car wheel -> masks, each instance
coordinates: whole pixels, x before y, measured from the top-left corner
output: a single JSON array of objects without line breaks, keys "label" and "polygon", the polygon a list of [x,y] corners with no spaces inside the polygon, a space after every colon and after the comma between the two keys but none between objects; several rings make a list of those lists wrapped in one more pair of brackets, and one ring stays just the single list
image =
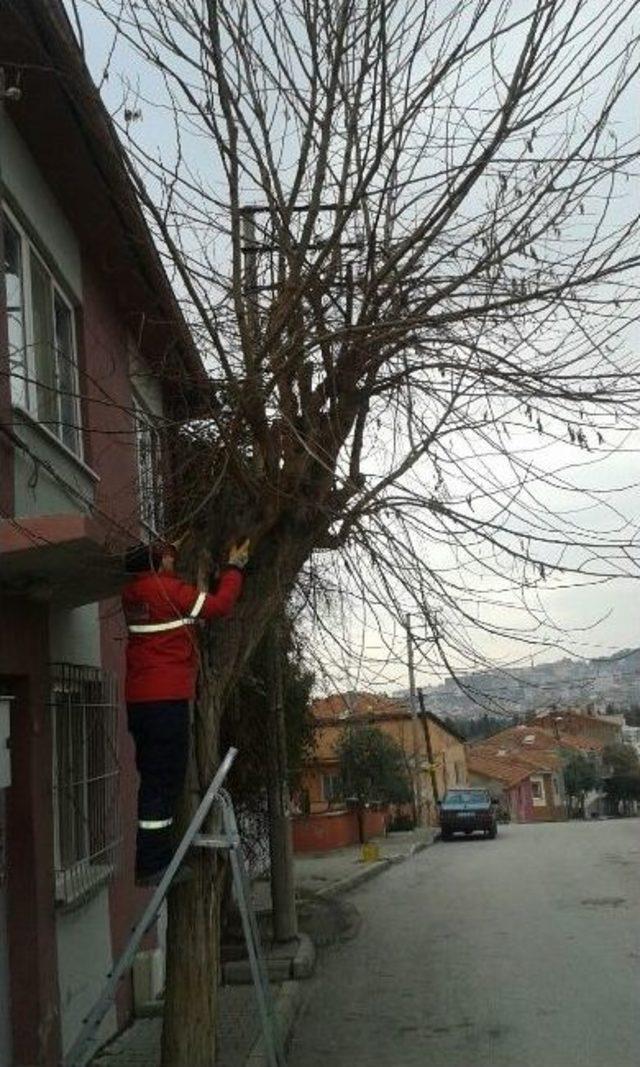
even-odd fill
[{"label": "car wheel", "polygon": [[487,837],[490,839],[495,839],[497,836],[497,825],[494,825],[487,833]]},{"label": "car wheel", "polygon": [[449,831],[442,830],[441,833],[441,837],[442,841],[451,841],[453,836],[451,832]]}]

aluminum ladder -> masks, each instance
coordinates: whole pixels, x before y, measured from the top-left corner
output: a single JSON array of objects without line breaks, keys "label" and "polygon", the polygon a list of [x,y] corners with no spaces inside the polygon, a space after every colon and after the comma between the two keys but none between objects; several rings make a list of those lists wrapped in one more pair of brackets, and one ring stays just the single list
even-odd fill
[{"label": "aluminum ladder", "polygon": [[[228,850],[235,892],[240,912],[258,1006],[265,1050],[269,1067],[286,1067],[283,1045],[270,988],[251,896],[250,883],[232,802],[223,784],[237,754],[237,749],[229,748],[176,850],[162,879],[156,888],[120,957],[111,971],[96,1003],[83,1021],[82,1029],[63,1061],[63,1067],[85,1067],[100,1049],[98,1032],[101,1022],[113,1004],[119,982],[132,966],[138,948],[145,934],[156,919],[159,910],[171,886],[173,879],[190,847]],[[217,836],[201,834],[200,830],[214,803],[220,804],[223,834]]]}]

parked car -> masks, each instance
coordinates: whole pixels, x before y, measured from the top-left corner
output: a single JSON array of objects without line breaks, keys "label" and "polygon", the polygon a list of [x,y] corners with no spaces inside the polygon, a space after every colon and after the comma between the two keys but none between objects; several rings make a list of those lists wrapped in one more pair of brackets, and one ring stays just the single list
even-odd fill
[{"label": "parked car", "polygon": [[439,806],[441,834],[442,840],[450,840],[455,832],[469,835],[476,831],[482,831],[486,837],[493,839],[497,836],[497,801],[493,800],[488,790],[479,788],[457,789],[448,790]]}]

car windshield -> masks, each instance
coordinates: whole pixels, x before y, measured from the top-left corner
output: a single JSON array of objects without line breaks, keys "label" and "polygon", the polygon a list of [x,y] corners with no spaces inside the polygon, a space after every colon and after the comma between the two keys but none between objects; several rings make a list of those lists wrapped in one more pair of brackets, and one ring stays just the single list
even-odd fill
[{"label": "car windshield", "polygon": [[443,807],[450,807],[462,805],[469,806],[485,806],[489,801],[489,796],[487,792],[482,790],[456,790],[447,793],[443,801]]}]

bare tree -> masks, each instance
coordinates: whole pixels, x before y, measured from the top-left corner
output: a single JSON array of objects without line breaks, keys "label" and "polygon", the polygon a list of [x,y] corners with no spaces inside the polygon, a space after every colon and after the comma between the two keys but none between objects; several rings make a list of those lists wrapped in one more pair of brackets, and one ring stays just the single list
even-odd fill
[{"label": "bare tree", "polygon": [[[592,580],[637,572],[633,530],[621,515],[605,530],[566,510],[579,481],[580,462],[598,459],[632,425],[638,409],[638,366],[625,347],[635,294],[629,272],[637,265],[638,205],[622,194],[637,170],[638,149],[621,128],[621,108],[638,69],[637,0],[269,0],[91,0],[112,27],[110,83],[120,55],[136,73],[115,116],[128,145],[131,174],[186,307],[216,387],[209,427],[180,461],[183,508],[180,518],[214,549],[240,526],[253,537],[254,562],[234,624],[216,631],[206,649],[195,735],[199,786],[209,780],[218,758],[219,721],[238,670],[286,600],[320,553],[339,552],[335,583],[373,613],[411,610],[425,619],[431,648],[450,665],[464,649],[472,626],[524,636],[495,614],[512,590],[520,589],[532,614],[527,637],[542,627],[541,608],[530,600],[540,582],[578,573]],[[171,902],[163,1064],[209,1067],[215,1034],[218,919],[215,880],[204,857],[196,885],[177,889]],[[163,122],[161,151],[145,131],[155,107]]]}]

